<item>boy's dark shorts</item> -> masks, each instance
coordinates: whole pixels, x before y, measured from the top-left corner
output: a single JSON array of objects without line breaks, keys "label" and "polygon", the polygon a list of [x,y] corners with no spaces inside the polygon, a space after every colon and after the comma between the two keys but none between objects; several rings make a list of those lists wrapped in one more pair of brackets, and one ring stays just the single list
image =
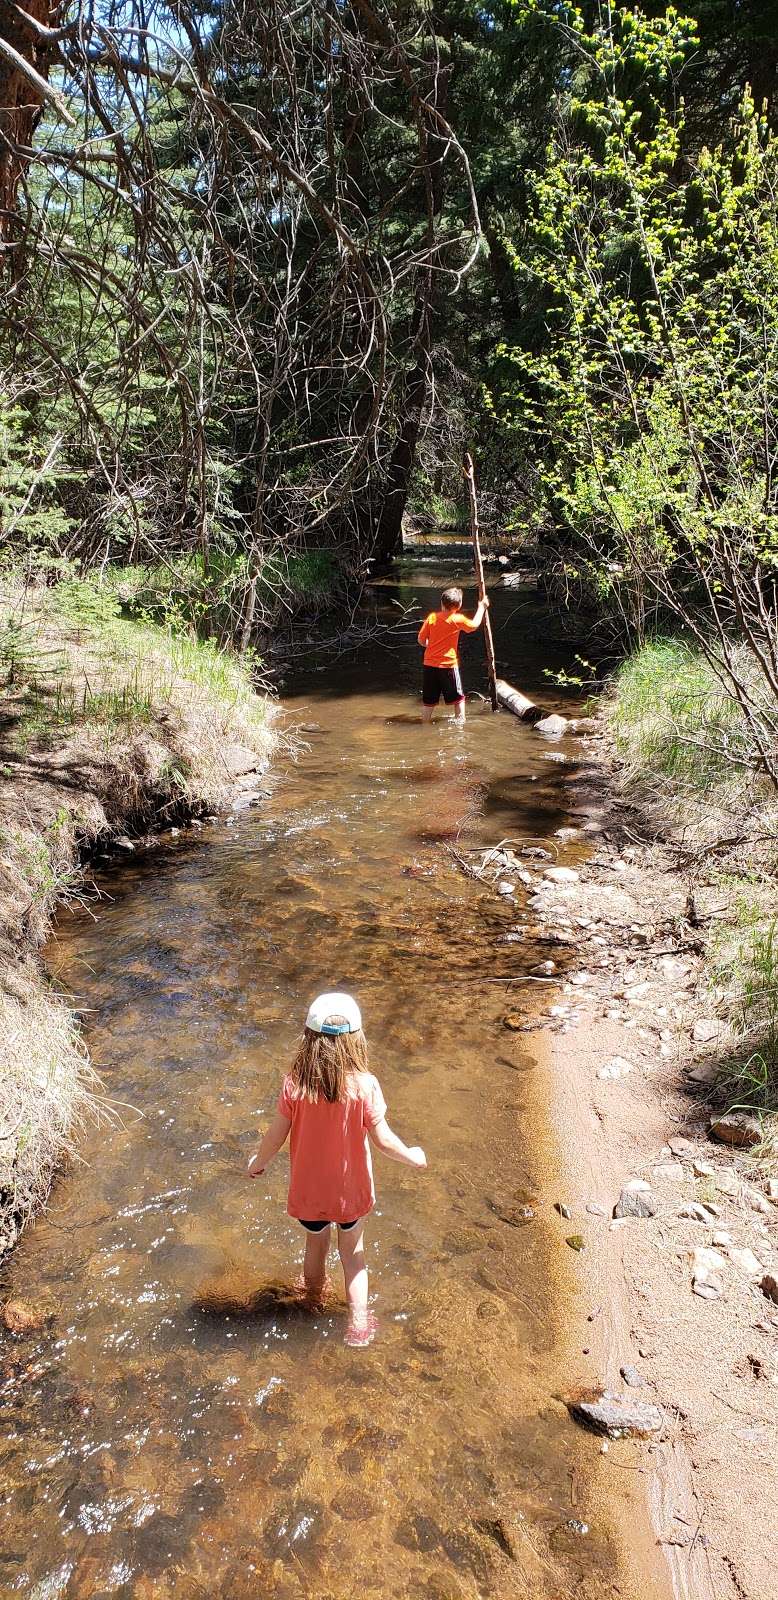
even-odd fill
[{"label": "boy's dark shorts", "polygon": [[424,665],[423,670],[422,701],[424,705],[429,707],[437,705],[441,697],[446,705],[456,704],[464,698],[459,668],[445,668]]}]

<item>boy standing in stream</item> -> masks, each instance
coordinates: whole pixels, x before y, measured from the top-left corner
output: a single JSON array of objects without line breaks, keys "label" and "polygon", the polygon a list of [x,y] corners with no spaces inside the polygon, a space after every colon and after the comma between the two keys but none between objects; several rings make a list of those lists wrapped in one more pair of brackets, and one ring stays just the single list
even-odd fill
[{"label": "boy standing in stream", "polygon": [[462,724],[465,720],[465,701],[459,669],[458,644],[460,632],[473,633],[480,627],[490,600],[485,597],[479,601],[472,619],[462,613],[463,591],[457,587],[450,587],[442,592],[440,610],[431,612],[425,619],[418,635],[418,642],[425,647],[423,660],[422,715],[423,723],[431,721],[434,710],[442,696],[445,705],[453,706],[454,719]]}]

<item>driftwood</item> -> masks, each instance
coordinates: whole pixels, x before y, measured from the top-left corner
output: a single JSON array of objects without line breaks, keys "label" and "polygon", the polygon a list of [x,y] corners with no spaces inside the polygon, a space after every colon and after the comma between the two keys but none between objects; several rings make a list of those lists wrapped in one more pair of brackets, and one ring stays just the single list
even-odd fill
[{"label": "driftwood", "polygon": [[496,691],[499,704],[522,720],[536,722],[546,714],[520,691],[501,678],[496,680]]}]

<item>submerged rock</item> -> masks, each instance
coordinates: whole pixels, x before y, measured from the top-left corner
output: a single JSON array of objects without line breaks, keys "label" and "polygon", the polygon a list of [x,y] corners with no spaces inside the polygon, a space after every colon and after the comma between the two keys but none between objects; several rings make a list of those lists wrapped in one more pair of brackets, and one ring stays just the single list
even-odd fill
[{"label": "submerged rock", "polygon": [[1,1315],[3,1324],[9,1332],[19,1335],[41,1331],[56,1318],[56,1310],[50,1303],[44,1302],[35,1303],[20,1297],[8,1300],[3,1307]]},{"label": "submerged rock", "polygon": [[492,1539],[509,1559],[515,1561],[517,1557],[517,1545],[513,1530],[509,1522],[505,1517],[499,1515],[474,1518],[473,1523],[476,1530],[488,1538]]},{"label": "submerged rock", "polygon": [[325,1528],[326,1514],[322,1505],[312,1500],[296,1499],[282,1506],[266,1522],[263,1529],[265,1546],[271,1558],[292,1559],[298,1562],[310,1556]]},{"label": "submerged rock", "polygon": [[396,1542],[406,1549],[416,1552],[430,1553],[441,1548],[443,1541],[443,1532],[434,1520],[424,1515],[416,1514],[403,1519],[397,1526],[394,1536]]},{"label": "submerged rock", "polygon": [[613,1439],[628,1437],[646,1437],[661,1430],[664,1416],[659,1407],[650,1403],[638,1401],[628,1395],[618,1395],[608,1391],[595,1389],[581,1391],[564,1397],[570,1415],[582,1425],[595,1432]]},{"label": "submerged rock", "polygon": [[471,1574],[478,1584],[485,1585],[491,1580],[492,1560],[476,1535],[463,1530],[453,1529],[446,1533],[443,1540],[443,1548],[450,1562],[461,1571]]},{"label": "submerged rock", "polygon": [[493,1200],[488,1201],[490,1210],[503,1222],[512,1227],[520,1227],[533,1220],[536,1214],[534,1206],[526,1202],[521,1202],[517,1204],[505,1203]]},{"label": "submerged rock", "polygon": [[744,1148],[752,1147],[760,1142],[762,1137],[761,1125],[758,1117],[750,1112],[733,1111],[710,1119],[709,1132],[713,1138],[733,1146]]}]

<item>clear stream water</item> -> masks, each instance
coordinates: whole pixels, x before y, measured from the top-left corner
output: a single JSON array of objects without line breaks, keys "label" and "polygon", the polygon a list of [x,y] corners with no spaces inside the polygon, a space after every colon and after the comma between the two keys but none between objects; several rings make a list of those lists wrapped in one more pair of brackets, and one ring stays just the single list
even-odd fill
[{"label": "clear stream water", "polygon": [[[560,766],[532,731],[476,702],[464,731],[416,721],[419,662],[414,629],[296,678],[283,703],[284,726],[306,726],[297,760],[281,753],[262,805],[106,870],[94,914],[62,915],[47,953],[50,967],[85,1010],[86,1033],[110,1099],[125,1104],[121,1125],[91,1130],[80,1163],[56,1183],[49,1213],[25,1234],[3,1277],[4,1294],[52,1298],[57,1319],[43,1334],[0,1342],[0,1593],[41,1599],[222,1596],[456,1600],[477,1595],[555,1600],[628,1595],[605,1517],[588,1493],[599,1446],[576,1430],[553,1395],[568,1282],[548,1174],[550,1142],[529,1035],[505,1029],[505,1012],[528,1002],[526,988],[495,984],[549,953],[528,934],[506,941],[521,913],[457,871],[444,845],[544,839],[569,820]],[[393,1126],[429,1153],[426,1176],[377,1159],[378,1206],[366,1233],[378,1338],[367,1351],[345,1347],[341,1292],[323,1315],[306,1314],[288,1291],[302,1255],[301,1229],[285,1215],[286,1156],[257,1184],[244,1179],[245,1162],[273,1103],[311,995],[343,985],[357,994]],[[554,703],[540,672],[549,655],[523,638],[532,596],[503,590],[493,604],[499,666],[518,684]],[[439,578],[432,567],[378,592],[379,602],[434,604]],[[464,651],[465,680],[483,689],[479,638]],[[204,1291],[237,1297],[209,1314],[200,1309]]]}]

